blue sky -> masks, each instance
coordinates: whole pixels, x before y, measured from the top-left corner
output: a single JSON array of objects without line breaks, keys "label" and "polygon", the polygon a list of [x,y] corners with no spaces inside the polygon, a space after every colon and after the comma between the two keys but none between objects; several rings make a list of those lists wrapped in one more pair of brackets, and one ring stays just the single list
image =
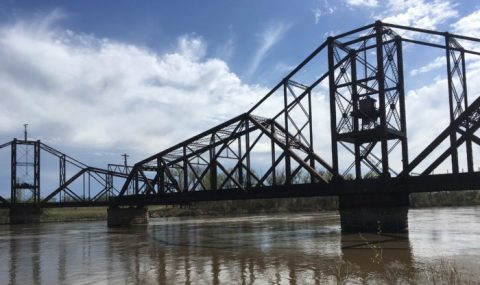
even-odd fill
[{"label": "blue sky", "polygon": [[[383,1],[375,0],[213,1],[2,1],[0,7],[0,142],[22,136],[23,123],[29,123],[31,139],[39,139],[89,164],[102,167],[109,163],[121,163],[121,154],[129,152],[132,161],[137,161],[248,110],[262,96],[329,36],[371,23],[378,19],[390,22],[480,37],[480,3],[476,1],[437,0]],[[408,124],[412,150],[419,149],[446,125],[446,107],[445,86],[443,53],[424,49],[414,50],[406,47],[407,113],[411,122],[423,122],[424,129],[418,124]],[[317,112],[328,118],[328,102],[325,94],[319,93],[316,99],[319,104]],[[329,157],[329,129],[324,129],[318,151]],[[480,74],[478,59],[470,59],[469,63],[470,79]],[[474,98],[480,91],[479,83],[472,79],[469,83]],[[325,117],[318,122],[320,130],[329,124]]]},{"label": "blue sky", "polygon": [[[207,46],[207,56],[220,58],[228,62],[230,69],[250,83],[268,83],[282,74],[272,74],[272,65],[280,64],[286,67],[295,64],[312,49],[323,41],[327,33],[336,30],[340,31],[371,22],[369,18],[360,15],[371,12],[361,7],[352,23],[338,22],[329,9],[334,9],[338,17],[355,14],[344,4],[339,8],[333,3],[318,1],[104,1],[87,4],[83,1],[24,1],[20,3],[14,2],[3,6],[3,21],[8,22],[47,14],[55,10],[60,11],[64,17],[57,23],[64,28],[81,33],[146,47],[157,53],[169,52],[175,49],[177,38],[182,35],[202,37]],[[255,68],[255,55],[267,35],[272,35],[275,47],[268,50],[268,55],[262,56],[262,64]],[[315,24],[315,12],[327,14],[321,17],[322,21]]]},{"label": "blue sky", "polygon": [[[426,16],[430,18],[427,26],[441,30],[449,30],[449,25],[458,18],[478,8],[474,1],[423,1],[329,0],[302,0],[292,1],[282,0],[278,1],[99,1],[9,1],[0,5],[1,21],[6,24],[21,20],[44,16],[55,11],[63,15],[56,24],[65,29],[94,36],[145,47],[159,54],[174,50],[179,36],[185,35],[200,37],[207,46],[207,57],[217,57],[227,62],[230,69],[247,83],[270,85],[317,46],[329,35],[344,31],[373,22],[376,19],[388,18],[408,11],[409,6],[399,10],[392,9],[397,2],[411,2],[413,9],[422,9],[416,2],[436,7],[447,4],[445,14],[456,10],[457,16],[440,19],[442,15],[419,15],[419,19]],[[269,36],[273,37],[271,46],[261,57],[260,63],[257,54]],[[411,23],[416,20],[413,15]]]}]

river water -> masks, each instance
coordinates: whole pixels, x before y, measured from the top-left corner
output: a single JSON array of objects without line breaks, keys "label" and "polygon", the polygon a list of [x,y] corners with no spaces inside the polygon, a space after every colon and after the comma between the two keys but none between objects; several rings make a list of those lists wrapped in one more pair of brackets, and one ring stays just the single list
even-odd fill
[{"label": "river water", "polygon": [[0,225],[0,284],[252,284],[396,284],[439,284],[439,281],[457,280],[457,284],[479,284],[480,276],[480,207],[413,209],[409,211],[409,235],[382,235],[341,235],[338,212],[215,218],[186,218],[152,219],[148,226],[140,226],[127,229],[108,229],[105,222],[84,222],[30,225]]}]

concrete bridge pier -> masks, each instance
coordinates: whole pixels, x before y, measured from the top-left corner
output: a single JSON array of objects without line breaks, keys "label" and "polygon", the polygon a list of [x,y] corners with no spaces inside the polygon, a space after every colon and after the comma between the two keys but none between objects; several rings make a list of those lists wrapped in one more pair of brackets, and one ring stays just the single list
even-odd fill
[{"label": "concrete bridge pier", "polygon": [[40,219],[43,212],[42,208],[38,205],[30,204],[32,205],[16,205],[11,207],[9,211],[9,218],[10,224],[31,224],[40,223]]},{"label": "concrete bridge pier", "polygon": [[107,223],[108,227],[126,227],[134,225],[143,225],[148,224],[148,208],[142,206],[122,208],[118,206],[110,206],[107,211]]},{"label": "concrete bridge pier", "polygon": [[386,194],[352,195],[339,196],[339,208],[342,233],[404,233],[408,232],[408,215],[409,199],[408,194],[403,193],[397,194],[386,193]]}]

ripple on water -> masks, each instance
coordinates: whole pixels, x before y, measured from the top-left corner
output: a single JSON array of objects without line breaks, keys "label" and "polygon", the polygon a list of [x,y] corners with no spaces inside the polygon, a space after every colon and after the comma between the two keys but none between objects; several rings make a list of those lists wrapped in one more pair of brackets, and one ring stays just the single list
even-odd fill
[{"label": "ripple on water", "polygon": [[181,218],[153,219],[148,227],[135,227],[128,229],[108,229],[105,222],[88,222],[23,226],[0,226],[0,284],[73,284],[83,283],[98,284],[270,284],[311,284],[317,281],[322,284],[334,283],[339,280],[384,284],[392,278],[417,278],[417,283],[421,283],[419,270],[429,273],[453,265],[446,261],[453,261],[461,274],[471,273],[478,278],[480,270],[480,208],[476,207],[415,209],[409,211],[409,227],[411,232],[407,235],[341,235],[338,213],[334,212],[282,215],[266,215],[235,217]]}]

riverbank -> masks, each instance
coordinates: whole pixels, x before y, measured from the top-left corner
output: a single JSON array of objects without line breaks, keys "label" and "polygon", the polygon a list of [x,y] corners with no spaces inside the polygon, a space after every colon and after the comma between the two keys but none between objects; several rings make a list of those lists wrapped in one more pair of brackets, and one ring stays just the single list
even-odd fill
[{"label": "riverbank", "polygon": [[[307,198],[288,198],[268,199],[227,201],[199,202],[186,206],[173,205],[175,206],[162,206],[157,209],[150,209],[150,217],[179,217],[212,216],[265,214],[274,213],[291,213],[312,212],[338,210],[338,197],[309,197]],[[480,191],[460,191],[458,192],[445,192],[415,193],[410,195],[410,208],[474,206],[480,205]]]},{"label": "riverbank", "polygon": [[41,218],[41,222],[57,222],[80,221],[107,220],[107,207],[92,207],[90,208],[52,208],[44,209]]},{"label": "riverbank", "polygon": [[[309,197],[307,198],[288,198],[248,200],[198,202],[187,206],[183,205],[165,206],[149,206],[149,214],[151,218],[166,217],[181,217],[246,215],[284,213],[316,212],[338,210],[338,201],[337,197]],[[460,192],[446,192],[416,193],[410,195],[410,202],[411,208],[439,207],[462,206],[471,206],[480,205],[480,191],[462,191]],[[80,207],[78,208],[45,208],[40,219],[41,223],[54,222],[87,221],[103,220],[107,220],[107,207]],[[9,210],[0,210],[0,224],[4,224],[9,222]]]},{"label": "riverbank", "polygon": [[[107,220],[107,207],[83,207],[81,208],[44,208],[40,219],[40,223],[59,222],[86,221]],[[5,224],[9,223],[9,209],[2,209],[0,212],[0,224]]]}]

